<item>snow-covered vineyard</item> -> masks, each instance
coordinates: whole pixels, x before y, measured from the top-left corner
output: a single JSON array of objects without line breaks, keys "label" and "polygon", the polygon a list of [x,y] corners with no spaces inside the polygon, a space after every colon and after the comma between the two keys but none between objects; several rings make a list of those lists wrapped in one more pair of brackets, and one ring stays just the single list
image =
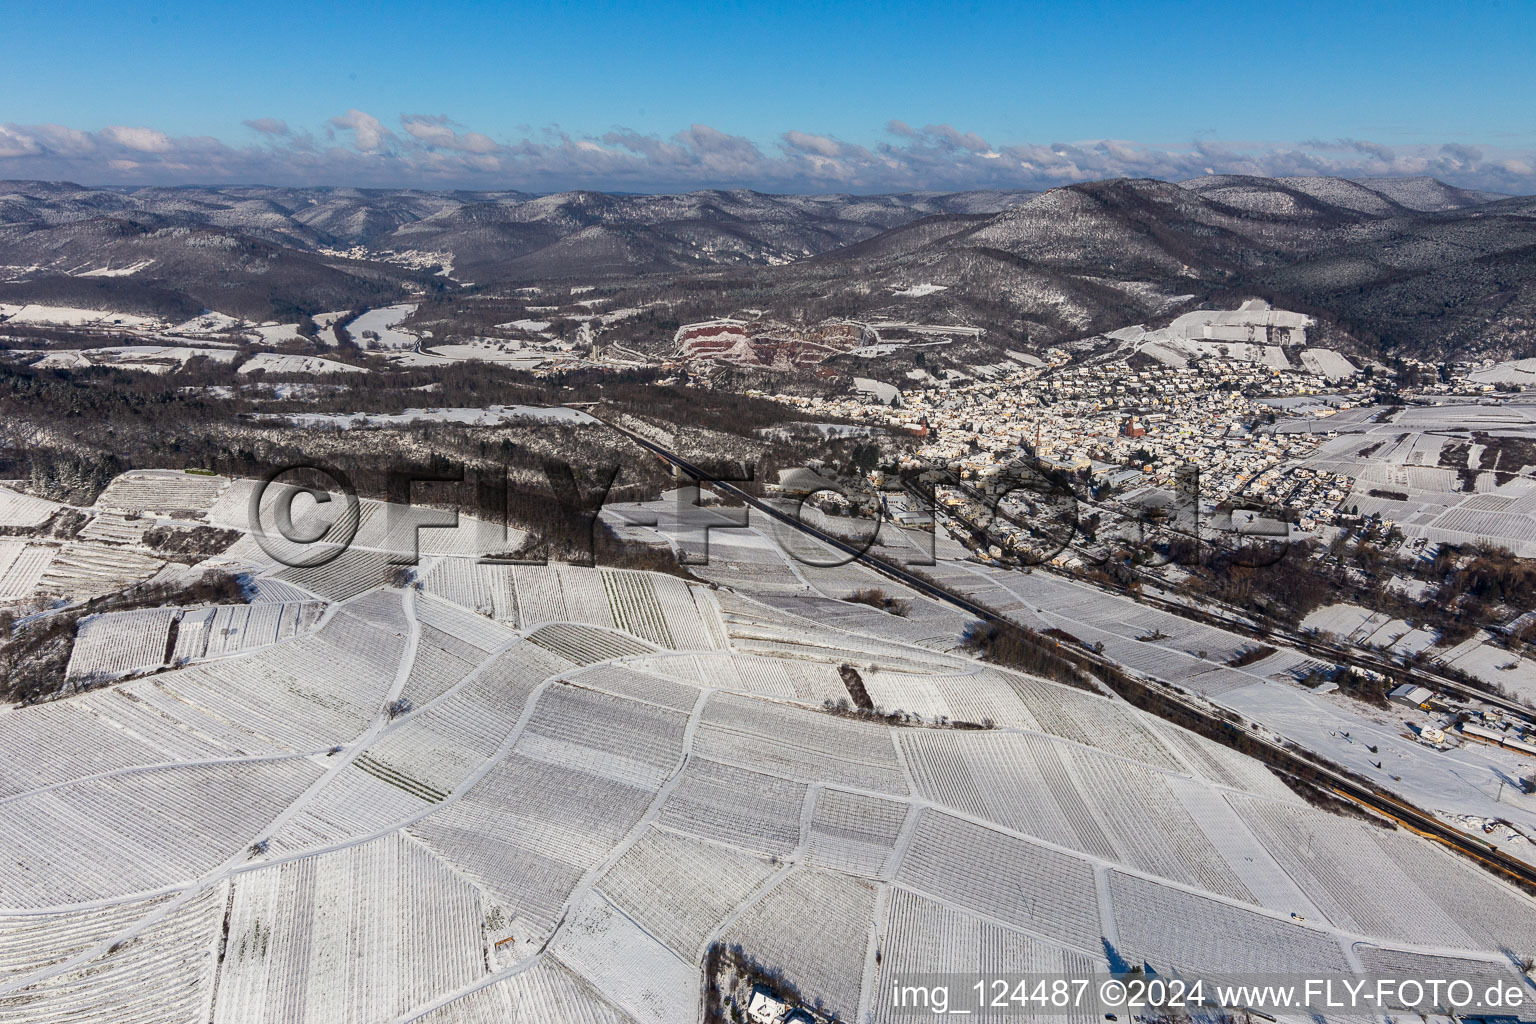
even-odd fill
[{"label": "snow-covered vineyard", "polygon": [[[1410,409],[1377,423],[1362,409],[1349,410],[1326,419],[1330,439],[1308,458],[1308,468],[1338,474],[1352,482],[1344,503],[1364,515],[1379,514],[1397,524],[1410,541],[1421,545],[1484,543],[1506,547],[1521,557],[1536,557],[1536,483],[1520,474],[1522,457],[1502,452],[1499,445],[1527,438],[1536,417],[1536,405],[1525,398],[1500,406],[1454,403]],[[1301,430],[1317,421],[1298,418],[1285,425],[1288,431]]]},{"label": "snow-covered vineyard", "polygon": [[[1112,699],[974,661],[957,652],[965,617],[916,596],[904,618],[841,599],[878,581],[863,569],[801,567],[753,529],[716,533],[696,578],[624,570],[480,563],[483,529],[421,532],[422,562],[409,579],[386,556],[405,530],[383,505],[361,503],[358,548],[320,567],[283,568],[246,537],[213,561],[249,573],[252,603],[106,613],[84,620],[70,676],[127,680],[0,715],[0,828],[9,839],[0,867],[0,1021],[395,1022],[686,1024],[700,1019],[703,967],[712,944],[734,946],[845,1021],[900,1021],[882,996],[894,978],[933,972],[1107,972],[1119,960],[1171,973],[1445,972],[1515,979],[1519,958],[1536,954],[1536,902],[1421,837],[1310,807],[1259,763]],[[133,475],[103,494],[96,564],[129,576],[134,515],[243,526],[250,493],[245,482]],[[1091,616],[1075,590],[1044,600],[1037,577],[1017,592],[955,563],[935,569],[1028,615]],[[1142,657],[1185,657],[1209,667],[1235,650],[1217,631],[1180,635],[1168,634]],[[49,565],[17,567],[39,543],[0,541],[0,586],[35,586],[76,548],[60,547]],[[876,705],[909,712],[904,725],[827,708],[850,695],[843,669],[856,671]],[[0,516],[37,517],[39,509],[0,501]],[[1105,628],[1105,644],[1139,644]]]}]

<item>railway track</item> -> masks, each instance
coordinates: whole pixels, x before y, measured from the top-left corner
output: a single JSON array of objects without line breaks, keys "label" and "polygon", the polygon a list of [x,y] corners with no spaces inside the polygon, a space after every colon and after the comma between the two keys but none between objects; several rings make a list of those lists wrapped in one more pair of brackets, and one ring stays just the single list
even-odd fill
[{"label": "railway track", "polygon": [[1406,681],[1493,706],[1531,725],[1536,725],[1536,712],[1528,705],[1449,678],[1441,674],[1388,660],[1370,653],[1347,649],[1288,630],[1262,630],[1240,620],[1146,594],[1134,596],[1122,588],[1114,588],[1115,592],[1171,614],[1247,636],[1259,642],[1275,640],[1322,659],[1401,678]]}]

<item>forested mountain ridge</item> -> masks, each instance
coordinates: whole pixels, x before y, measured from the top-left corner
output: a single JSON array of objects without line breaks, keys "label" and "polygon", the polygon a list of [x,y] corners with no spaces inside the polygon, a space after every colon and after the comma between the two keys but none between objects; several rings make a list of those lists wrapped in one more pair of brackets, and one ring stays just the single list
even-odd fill
[{"label": "forested mountain ridge", "polygon": [[1536,320],[1536,203],[1454,187],[1432,179],[1263,178],[1223,175],[1176,183],[1138,178],[1089,182],[1045,191],[783,196],[740,190],[635,196],[584,191],[551,194],[250,186],[108,189],[49,182],[0,182],[0,303],[33,301],[177,316],[209,308],[254,320],[377,304],[423,294],[530,285],[628,287],[650,294],[763,308],[790,320],[882,314],[959,317],[1019,345],[1047,344],[1170,315],[1190,304],[1255,294],[1320,317],[1365,350],[1435,354],[1525,355]]}]

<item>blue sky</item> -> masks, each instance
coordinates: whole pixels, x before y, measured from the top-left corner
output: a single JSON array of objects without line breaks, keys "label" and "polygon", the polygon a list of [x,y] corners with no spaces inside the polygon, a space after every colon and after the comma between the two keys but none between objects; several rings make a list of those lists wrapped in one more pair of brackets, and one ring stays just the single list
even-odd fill
[{"label": "blue sky", "polygon": [[[1358,5],[1302,2],[1244,5],[1147,3],[895,5],[724,3],[494,5],[475,2],[263,5],[23,3],[6,5],[7,46],[0,77],[0,173],[168,181],[258,173],[307,182],[346,173],[365,183],[546,187],[561,176],[596,188],[770,185],[795,190],[911,184],[1020,184],[1124,170],[1179,174],[1218,170],[1448,172],[1469,184],[1508,185],[1526,177],[1536,135],[1529,62],[1536,51],[1536,6],[1527,3]],[[414,131],[400,119],[415,114],[453,131]],[[1145,158],[1118,165],[1115,153],[1126,146]],[[1052,143],[1068,146],[1068,159],[1050,159]],[[157,133],[102,135],[113,127]]]}]

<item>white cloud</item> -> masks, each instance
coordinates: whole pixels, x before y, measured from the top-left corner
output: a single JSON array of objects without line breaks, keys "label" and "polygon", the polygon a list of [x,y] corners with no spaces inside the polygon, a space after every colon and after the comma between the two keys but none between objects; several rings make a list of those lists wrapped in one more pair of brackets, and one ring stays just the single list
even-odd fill
[{"label": "white cloud", "polygon": [[792,128],[767,147],[702,123],[662,138],[617,127],[599,136],[574,135],[552,127],[503,143],[441,115],[402,114],[398,134],[364,111],[352,109],[327,121],[320,136],[268,116],[244,122],[259,137],[246,146],[208,138],[174,137],[150,127],[113,126],[93,133],[55,124],[0,124],[0,177],[68,179],[96,184],[262,182],[292,184],[499,188],[548,191],[582,188],[634,191],[669,191],[742,187],[791,192],[990,188],[1041,188],[1083,180],[1127,176],[1180,180],[1210,174],[1359,176],[1429,174],[1463,186],[1536,194],[1536,153],[1457,143],[1394,147],[1356,138],[1292,143],[1199,140],[1182,147],[1121,140],[1005,144],[943,123],[915,129],[903,121],[888,122],[883,141],[867,146]]},{"label": "white cloud", "polygon": [[170,136],[163,132],[147,127],[111,126],[101,131],[100,136],[104,141],[118,145],[126,149],[142,153],[165,153],[172,150],[174,144]]},{"label": "white cloud", "polygon": [[271,136],[286,136],[290,134],[290,129],[286,122],[280,119],[268,117],[264,117],[243,121],[245,126],[261,134]]},{"label": "white cloud", "polygon": [[49,152],[66,156],[82,156],[95,152],[97,148],[96,138],[91,133],[54,124],[44,124],[27,129],[35,136],[39,145]]},{"label": "white cloud", "polygon": [[963,133],[947,124],[925,126],[923,132],[929,136],[952,148],[964,149],[976,153],[985,153],[991,149],[987,142],[974,133]]},{"label": "white cloud", "polygon": [[452,127],[453,123],[444,115],[402,115],[401,120],[404,130],[418,141],[432,147],[473,154],[493,154],[499,147],[497,143],[486,135],[474,132],[459,133]]},{"label": "white cloud", "polygon": [[343,115],[331,118],[328,124],[352,132],[355,147],[359,153],[374,154],[383,151],[394,138],[393,133],[383,127],[382,123],[374,116],[353,108]]},{"label": "white cloud", "polygon": [[841,144],[829,137],[792,130],[784,133],[783,139],[790,149],[809,154],[814,154],[826,157],[835,157],[841,154]]},{"label": "white cloud", "polygon": [[14,126],[4,125],[0,127],[0,159],[11,159],[37,155],[43,151],[34,137]]}]

